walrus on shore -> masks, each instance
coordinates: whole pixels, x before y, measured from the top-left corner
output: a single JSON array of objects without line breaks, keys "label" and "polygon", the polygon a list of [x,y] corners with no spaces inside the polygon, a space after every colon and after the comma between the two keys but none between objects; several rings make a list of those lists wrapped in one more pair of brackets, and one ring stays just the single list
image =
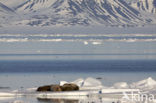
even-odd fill
[{"label": "walrus on shore", "polygon": [[67,83],[65,84],[61,87],[62,89],[62,91],[78,91],[79,89],[79,87],[75,84],[71,83]]},{"label": "walrus on shore", "polygon": [[79,89],[79,87],[75,84],[71,83],[67,83],[62,86],[58,85],[52,85],[42,86],[37,89],[37,91],[42,92],[50,91],[53,92],[66,91],[78,91]]},{"label": "walrus on shore", "polygon": [[47,91],[51,91],[55,92],[58,91],[62,91],[61,87],[58,85],[49,85],[45,86],[42,86],[37,89],[37,91],[46,92]]}]

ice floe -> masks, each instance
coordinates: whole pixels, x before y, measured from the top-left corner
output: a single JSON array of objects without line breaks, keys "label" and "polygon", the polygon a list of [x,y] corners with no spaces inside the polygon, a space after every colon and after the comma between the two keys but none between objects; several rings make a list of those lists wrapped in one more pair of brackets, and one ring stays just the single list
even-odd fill
[{"label": "ice floe", "polygon": [[156,35],[152,34],[145,34],[147,35],[139,34],[126,34],[122,35],[118,34],[108,34],[110,35],[102,34],[89,34],[91,35],[83,34],[51,34],[34,34],[30,35],[22,34],[0,34],[0,42],[73,42],[78,41],[83,42],[84,45],[88,45],[90,43],[94,45],[99,45],[103,43],[104,42],[130,42],[128,43],[135,42],[155,42],[156,40]]},{"label": "ice floe", "polygon": [[11,103],[27,103],[21,100],[16,100]]},{"label": "ice floe", "polygon": [[92,89],[96,90],[94,89],[100,89],[104,88],[104,87],[100,81],[91,77],[84,79],[80,78],[70,83],[73,83],[79,86],[80,88],[80,90],[94,90]]},{"label": "ice floe", "polygon": [[125,82],[118,82],[120,83],[115,83],[113,86],[113,88],[118,89],[128,89],[129,87],[129,85]]},{"label": "ice floe", "polygon": [[84,82],[84,79],[82,78],[80,78],[76,80],[71,83],[77,84],[79,87],[82,87]]},{"label": "ice floe", "polygon": [[92,42],[93,45],[99,45],[103,43],[100,42]]},{"label": "ice floe", "polygon": [[156,81],[152,78],[150,77],[144,80],[139,81],[131,84],[130,87],[133,88],[137,88],[144,91],[155,90],[156,90]]},{"label": "ice floe", "polygon": [[102,85],[101,81],[90,77],[89,78],[83,79],[81,78],[76,80],[71,83],[73,83],[77,84],[80,88],[82,90],[89,90],[104,89],[125,89],[123,90],[130,89],[140,89],[138,90],[146,92],[149,91],[156,91],[156,81],[152,78],[150,77],[146,79],[133,83],[129,84],[125,82],[119,82],[114,84],[113,86],[107,87],[103,85]]},{"label": "ice floe", "polygon": [[60,82],[60,85],[62,85],[66,83],[73,83],[79,86],[80,87],[80,91],[76,91],[62,92],[41,93],[37,93],[36,90],[36,88],[29,88],[23,91],[19,91],[5,92],[0,92],[0,97],[10,97],[26,95],[22,93],[25,93],[29,95],[32,93],[40,97],[44,96],[45,95],[50,97],[53,96],[59,97],[62,96],[86,96],[92,94],[96,95],[97,94],[119,94],[117,93],[122,94],[124,92],[133,92],[137,93],[141,92],[156,93],[156,92],[153,91],[156,91],[156,81],[150,77],[146,79],[130,84],[129,84],[125,82],[119,82],[114,84],[113,86],[107,87],[103,85],[102,85],[101,81],[91,77],[85,79],[81,78],[80,78],[76,80],[71,82],[63,81]]},{"label": "ice floe", "polygon": [[84,41],[84,45],[87,45],[90,44],[86,41]]},{"label": "ice floe", "polygon": [[0,97],[13,97],[17,94],[12,93],[2,92],[0,92]]}]

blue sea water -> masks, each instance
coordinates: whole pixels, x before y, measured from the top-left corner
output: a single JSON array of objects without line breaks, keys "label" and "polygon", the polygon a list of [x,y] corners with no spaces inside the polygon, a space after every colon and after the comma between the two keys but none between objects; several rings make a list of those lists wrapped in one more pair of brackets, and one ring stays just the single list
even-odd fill
[{"label": "blue sea water", "polygon": [[129,83],[137,81],[151,77],[155,79],[156,79],[156,60],[126,60],[94,60],[72,59],[66,60],[68,59],[62,60],[63,59],[59,60],[60,59],[54,60],[32,60],[26,59],[28,60],[0,60],[0,79],[1,85],[8,87],[11,82],[13,86],[14,85],[14,81],[16,81],[19,77],[21,82],[19,86],[18,81],[13,88],[20,88],[20,86],[24,87],[24,83],[26,88],[28,87],[37,86],[45,84],[45,85],[50,83],[59,83],[59,81],[64,80],[69,81],[73,81],[79,78],[83,78],[92,77],[96,78],[101,77],[103,78],[102,81],[104,85],[113,85],[113,83],[118,82],[124,81]]},{"label": "blue sea water", "polygon": [[1,59],[0,64],[0,73],[72,73],[76,72],[80,73],[91,72],[97,73],[106,72],[156,72],[156,60],[8,60],[2,61]]}]

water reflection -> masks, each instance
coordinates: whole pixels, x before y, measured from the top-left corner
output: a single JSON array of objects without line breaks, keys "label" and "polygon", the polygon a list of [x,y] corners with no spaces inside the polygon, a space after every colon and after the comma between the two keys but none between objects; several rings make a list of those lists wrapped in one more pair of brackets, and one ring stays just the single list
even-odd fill
[{"label": "water reflection", "polygon": [[37,98],[40,103],[79,103],[79,100],[75,100],[61,99],[45,99]]},{"label": "water reflection", "polygon": [[57,98],[53,99],[47,99],[43,98],[45,99],[41,98],[37,98],[38,102],[41,103],[120,103],[120,101],[119,100],[109,99],[100,98],[92,99],[94,98],[82,99],[55,99]]}]

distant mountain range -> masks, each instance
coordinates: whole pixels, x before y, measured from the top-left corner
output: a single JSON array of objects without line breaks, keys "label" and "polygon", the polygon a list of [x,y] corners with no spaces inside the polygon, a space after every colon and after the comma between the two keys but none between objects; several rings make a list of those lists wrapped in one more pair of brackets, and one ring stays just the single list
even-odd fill
[{"label": "distant mountain range", "polygon": [[16,6],[10,3],[11,7],[7,6],[6,0],[4,1],[6,2],[0,3],[0,26],[15,25],[19,25],[40,26],[56,26],[61,25],[65,26],[70,25],[95,25],[116,26],[123,26],[121,27],[130,26],[140,26],[148,24],[155,24],[156,22],[156,0],[142,0],[132,1],[128,3],[123,0],[27,0],[23,0],[18,6],[16,3]]}]

